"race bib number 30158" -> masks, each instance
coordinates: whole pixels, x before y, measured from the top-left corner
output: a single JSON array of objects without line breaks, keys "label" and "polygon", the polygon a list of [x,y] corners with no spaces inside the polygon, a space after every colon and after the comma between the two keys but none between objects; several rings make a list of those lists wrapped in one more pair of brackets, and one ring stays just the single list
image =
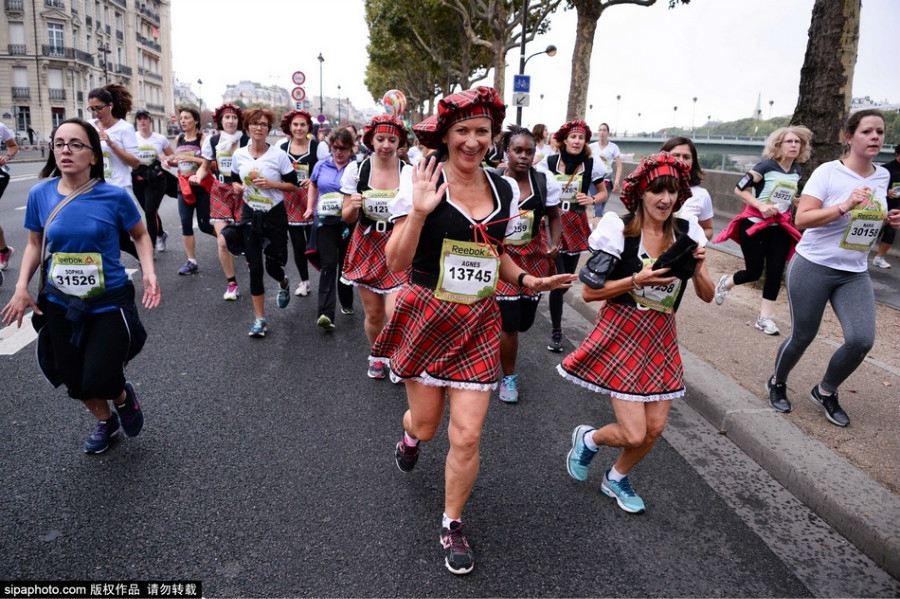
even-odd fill
[{"label": "race bib number 30158", "polygon": [[435,294],[438,299],[459,303],[470,304],[495,294],[499,272],[499,257],[494,253],[492,245],[445,239],[442,245],[440,260],[440,272]]},{"label": "race bib number 30158", "polygon": [[879,210],[870,210],[852,210],[850,214],[851,218],[840,243],[841,248],[855,251],[868,252],[877,240],[883,224],[885,214]]}]

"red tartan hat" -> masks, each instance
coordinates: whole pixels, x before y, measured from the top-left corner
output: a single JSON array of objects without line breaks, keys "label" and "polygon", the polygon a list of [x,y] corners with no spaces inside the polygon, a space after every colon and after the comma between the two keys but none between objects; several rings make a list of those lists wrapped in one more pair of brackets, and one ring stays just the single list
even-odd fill
[{"label": "red tartan hat", "polygon": [[285,113],[280,122],[280,128],[287,136],[291,136],[290,125],[294,118],[301,115],[307,122],[309,131],[311,132],[313,125],[310,113],[304,110],[292,110],[286,113]]},{"label": "red tartan hat", "polygon": [[677,211],[692,194],[690,187],[690,172],[685,163],[668,152],[660,152],[645,157],[633,172],[625,178],[620,195],[620,199],[629,212],[635,212],[644,192],[653,181],[662,176],[673,176],[678,182],[678,198],[674,207],[673,212]]},{"label": "red tartan hat", "polygon": [[396,116],[384,114],[386,115],[377,115],[364,127],[363,134],[363,144],[370,149],[374,149],[372,144],[375,133],[385,133],[395,135],[399,138],[399,148],[408,144],[408,134],[405,126],[401,119]]},{"label": "red tartan hat", "polygon": [[241,108],[236,105],[229,103],[225,103],[214,110],[214,121],[219,127],[221,124],[221,119],[226,111],[232,111],[238,118],[238,129],[240,130],[242,126],[242,119],[243,117]]},{"label": "red tartan hat", "polygon": [[427,118],[413,127],[414,133],[422,144],[431,149],[437,149],[441,146],[443,136],[452,124],[458,121],[481,117],[488,117],[492,123],[492,136],[496,136],[500,132],[506,112],[506,107],[495,89],[487,86],[479,86],[472,89],[449,95],[439,101],[438,108],[438,114]]},{"label": "red tartan hat", "polygon": [[583,120],[577,119],[568,122],[561,126],[559,130],[554,133],[553,138],[561,147],[570,133],[574,131],[582,131],[585,135],[586,141],[590,141],[592,134],[591,130],[587,123]]}]

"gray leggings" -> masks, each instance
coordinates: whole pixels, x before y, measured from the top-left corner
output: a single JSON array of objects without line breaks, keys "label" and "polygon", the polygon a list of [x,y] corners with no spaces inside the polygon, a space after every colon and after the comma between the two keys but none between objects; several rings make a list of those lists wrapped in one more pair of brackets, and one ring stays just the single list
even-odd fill
[{"label": "gray leggings", "polygon": [[796,254],[789,265],[787,277],[787,290],[792,322],[792,333],[782,344],[777,354],[775,376],[776,382],[786,382],[788,376],[818,332],[826,302],[830,301],[841,325],[845,343],[833,354],[821,383],[823,391],[831,394],[849,377],[862,362],[874,343],[876,323],[873,288],[867,271],[857,273],[839,270],[816,264]]}]

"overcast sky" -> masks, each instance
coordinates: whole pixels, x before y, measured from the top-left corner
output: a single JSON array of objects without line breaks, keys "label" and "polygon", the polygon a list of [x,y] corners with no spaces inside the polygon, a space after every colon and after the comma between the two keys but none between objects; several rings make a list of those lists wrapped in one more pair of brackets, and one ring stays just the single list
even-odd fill
[{"label": "overcast sky", "polygon": [[[813,0],[695,0],[669,11],[665,0],[652,7],[616,6],[606,11],[599,21],[591,64],[588,122],[610,121],[613,130],[652,130],[668,126],[700,126],[710,114],[715,121],[751,117],[761,94],[763,115],[778,115],[791,114],[796,102]],[[321,81],[325,96],[337,96],[337,88],[359,108],[376,104],[364,85],[368,36],[362,0],[172,0],[173,61],[176,77],[199,90],[195,80],[202,78],[204,103],[219,105],[226,85],[245,79],[292,88],[291,73],[301,69],[307,76],[306,93],[318,96]],[[853,94],[900,103],[900,70],[897,59],[897,33],[900,20],[900,0],[864,0]],[[524,124],[544,122],[555,128],[565,118],[576,20],[575,11],[559,11],[551,17],[550,31],[527,46],[528,55],[554,43],[559,49],[556,57],[538,56],[528,62],[527,73],[532,76],[532,105],[524,110]],[[518,69],[518,48],[507,55],[506,103],[511,104],[512,76]],[[317,57],[320,51],[325,59],[320,81]]]}]

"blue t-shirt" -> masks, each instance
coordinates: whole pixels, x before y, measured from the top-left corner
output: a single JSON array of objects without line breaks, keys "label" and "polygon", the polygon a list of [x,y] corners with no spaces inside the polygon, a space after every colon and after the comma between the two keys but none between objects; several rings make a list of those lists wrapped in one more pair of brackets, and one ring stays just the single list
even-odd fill
[{"label": "blue t-shirt", "polygon": [[128,277],[121,262],[120,232],[128,231],[141,221],[141,215],[135,202],[124,189],[104,182],[98,183],[90,193],[78,197],[59,212],[51,224],[48,231],[44,232],[44,224],[53,208],[66,197],[57,191],[58,177],[36,184],[29,192],[24,225],[27,230],[45,233],[47,241],[47,252],[50,257],[56,253],[97,253],[101,254],[104,283],[107,290],[118,288],[128,284]]},{"label": "blue t-shirt", "polygon": [[[341,181],[346,165],[342,168],[338,168],[330,157],[325,160],[317,162],[310,177],[317,187],[320,201],[323,195],[331,193],[337,193],[343,196],[341,192]],[[341,216],[318,216],[320,225],[331,225],[341,223]]]}]

